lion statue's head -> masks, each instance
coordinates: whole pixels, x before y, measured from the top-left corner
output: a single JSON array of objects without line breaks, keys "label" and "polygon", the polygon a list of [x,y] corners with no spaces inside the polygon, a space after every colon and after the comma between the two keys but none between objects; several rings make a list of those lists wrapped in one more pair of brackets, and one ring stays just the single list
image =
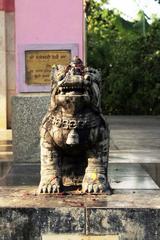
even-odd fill
[{"label": "lion statue's head", "polygon": [[68,109],[73,107],[80,108],[84,106],[84,104],[90,105],[90,107],[97,111],[101,112],[101,106],[100,102],[101,102],[100,96],[101,84],[101,76],[99,71],[93,68],[84,66],[82,61],[79,57],[74,57],[70,64],[68,66],[60,65],[53,65],[51,73],[51,82],[52,80],[51,89],[51,109],[54,110],[57,106],[61,105],[67,108],[67,103],[68,105],[71,101],[73,106],[69,105]]}]

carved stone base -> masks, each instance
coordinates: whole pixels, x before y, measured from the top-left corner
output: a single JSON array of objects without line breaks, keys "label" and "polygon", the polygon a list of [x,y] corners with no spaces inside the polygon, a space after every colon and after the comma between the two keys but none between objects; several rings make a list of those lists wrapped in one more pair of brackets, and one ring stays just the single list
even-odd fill
[{"label": "carved stone base", "polygon": [[[23,187],[6,187],[0,188],[0,221],[1,225],[0,232],[0,239],[11,240],[11,239],[22,240],[35,240],[66,239],[59,237],[70,234],[74,237],[68,239],[88,240],[87,236],[90,236],[89,240],[97,240],[102,239],[95,236],[104,236],[109,238],[112,234],[112,240],[119,239],[123,240],[127,239],[150,240],[159,240],[160,232],[159,224],[160,225],[160,191],[133,191],[119,191],[115,191],[113,195],[109,196],[103,195],[78,195],[75,193],[68,195],[44,195],[46,194],[36,195],[35,192],[37,186],[31,187],[25,186]],[[53,235],[55,238],[46,238]],[[148,202],[149,196],[151,196],[150,200]],[[58,238],[56,238],[56,234],[58,234]]]}]

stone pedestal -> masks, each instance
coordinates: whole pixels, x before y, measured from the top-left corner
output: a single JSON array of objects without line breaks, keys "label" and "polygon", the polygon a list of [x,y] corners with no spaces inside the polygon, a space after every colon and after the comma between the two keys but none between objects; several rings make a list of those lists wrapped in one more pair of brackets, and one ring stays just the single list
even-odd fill
[{"label": "stone pedestal", "polygon": [[[159,188],[153,181],[146,171],[142,168],[141,163],[149,162],[153,161],[159,163],[159,117],[131,117],[114,117],[110,120],[112,143],[110,156],[109,175],[111,186],[114,190],[113,195],[109,196],[103,195],[83,195],[78,191],[66,189],[67,191],[58,195],[46,194],[37,195],[36,192],[39,181],[39,165],[36,161],[30,163],[27,156],[23,162],[23,155],[26,151],[24,147],[23,153],[9,175],[8,181],[4,178],[0,183],[4,187],[0,187],[0,239],[5,240],[15,239],[20,240],[91,240],[160,240],[160,192]],[[38,130],[38,123],[34,117],[35,115],[40,123],[43,112],[35,109],[40,109],[40,104],[45,114],[49,98],[49,96],[25,97],[20,96],[13,99],[14,113],[13,126],[15,126],[13,135],[23,143],[27,140],[29,142],[39,137]],[[17,150],[16,157],[21,150],[20,143],[14,138],[14,146]],[[26,132],[22,133],[18,125],[19,123]],[[27,129],[30,127],[31,136],[27,135]],[[24,120],[25,126],[21,123],[20,119]],[[37,131],[31,126],[33,123],[36,127]],[[17,109],[21,109],[21,114]],[[35,135],[31,132],[35,130]],[[15,147],[17,141],[18,148]],[[159,165],[155,165],[157,170]],[[33,109],[28,106],[34,106]],[[33,147],[33,156],[35,151]],[[39,143],[37,139],[37,146],[37,147]]]},{"label": "stone pedestal", "polygon": [[[0,239],[11,240],[9,239],[24,240],[66,240],[70,239],[87,240],[103,239],[122,240],[158,240],[160,235],[160,195],[159,191],[120,191],[115,191],[114,195],[110,196],[100,195],[101,196],[93,195],[81,195],[71,191],[68,196],[63,194],[57,195],[36,195],[36,187],[6,187],[0,188],[0,220],[1,224],[0,233]],[[104,239],[99,237],[104,235]]]},{"label": "stone pedestal", "polygon": [[42,119],[47,111],[50,99],[49,94],[43,95],[39,94],[33,95],[26,94],[28,95],[22,95],[16,96],[12,98],[12,122],[13,144],[13,153],[14,161],[17,162],[39,162],[40,160],[40,138],[39,129]]}]

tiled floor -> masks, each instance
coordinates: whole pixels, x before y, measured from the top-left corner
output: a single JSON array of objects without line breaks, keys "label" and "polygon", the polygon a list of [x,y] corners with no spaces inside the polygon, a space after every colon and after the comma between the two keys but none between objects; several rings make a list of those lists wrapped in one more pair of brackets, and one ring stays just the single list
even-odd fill
[{"label": "tiled floor", "polygon": [[109,116],[108,120],[111,131],[111,144],[110,161],[115,162],[144,163],[160,163],[160,116]]},{"label": "tiled floor", "polygon": [[[111,177],[111,181],[113,188],[135,188],[133,187],[144,189],[150,188],[157,189],[157,183],[160,187],[160,116],[109,116],[108,120],[111,132],[111,144],[110,159],[110,163],[114,163],[118,165],[122,174],[120,177],[119,173],[113,174],[115,175]],[[130,173],[129,169],[136,169],[139,168],[141,173],[147,172],[148,176],[139,176],[139,173],[135,171],[134,176]],[[115,181],[119,181],[119,183],[117,182],[115,186]],[[127,173],[127,176],[124,174]]]}]

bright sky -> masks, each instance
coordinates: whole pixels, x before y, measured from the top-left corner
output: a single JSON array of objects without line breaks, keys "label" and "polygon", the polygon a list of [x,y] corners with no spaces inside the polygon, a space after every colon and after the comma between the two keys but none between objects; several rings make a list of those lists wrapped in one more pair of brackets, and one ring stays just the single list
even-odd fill
[{"label": "bright sky", "polygon": [[136,19],[137,15],[137,14],[140,10],[144,10],[145,14],[150,18],[151,18],[156,15],[156,16],[160,18],[160,4],[157,2],[153,0],[109,0],[107,6],[107,8],[112,9],[117,9],[122,13],[124,18],[128,20],[132,20]]}]

